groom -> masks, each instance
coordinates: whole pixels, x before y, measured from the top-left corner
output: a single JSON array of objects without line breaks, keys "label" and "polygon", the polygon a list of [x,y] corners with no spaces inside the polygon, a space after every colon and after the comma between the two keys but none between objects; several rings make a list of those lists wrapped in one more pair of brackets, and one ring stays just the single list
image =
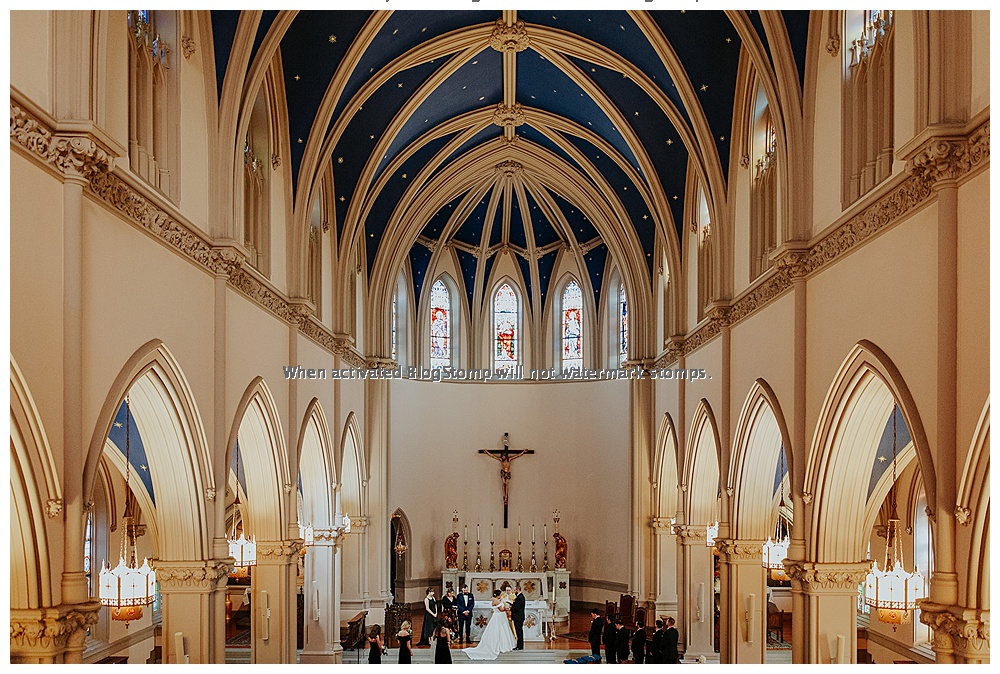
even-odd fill
[{"label": "groom", "polygon": [[525,598],[522,593],[520,583],[515,584],[515,598],[511,606],[510,612],[511,618],[514,624],[516,636],[516,647],[512,650],[523,650],[523,625],[525,618]]}]

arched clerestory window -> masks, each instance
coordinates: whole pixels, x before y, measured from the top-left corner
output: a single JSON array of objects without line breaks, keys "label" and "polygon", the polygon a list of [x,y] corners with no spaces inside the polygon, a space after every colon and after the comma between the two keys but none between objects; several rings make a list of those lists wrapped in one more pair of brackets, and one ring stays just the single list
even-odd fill
[{"label": "arched clerestory window", "polygon": [[520,340],[520,321],[518,297],[509,283],[503,283],[497,291],[493,299],[493,370],[501,372],[512,372],[519,363],[521,353]]},{"label": "arched clerestory window", "polygon": [[452,322],[451,293],[443,281],[439,278],[431,287],[430,321],[431,368],[440,368],[450,366],[452,361]]},{"label": "arched clerestory window", "polygon": [[583,368],[583,298],[581,289],[577,281],[571,280],[564,288],[561,300],[561,356],[560,360],[562,371]]}]

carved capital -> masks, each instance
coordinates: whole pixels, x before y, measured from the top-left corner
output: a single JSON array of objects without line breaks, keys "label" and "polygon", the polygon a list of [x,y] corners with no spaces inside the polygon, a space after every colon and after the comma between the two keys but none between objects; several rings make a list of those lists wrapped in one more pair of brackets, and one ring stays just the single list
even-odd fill
[{"label": "carved capital", "polygon": [[499,102],[496,107],[493,118],[493,124],[501,127],[508,126],[512,126],[516,127],[525,123],[525,116],[520,103],[515,103],[511,106],[507,106],[504,102]]},{"label": "carved capital", "polygon": [[523,165],[517,161],[511,160],[506,160],[496,165],[496,169],[497,173],[502,173],[505,177],[509,179],[520,176],[523,171]]},{"label": "carved capital", "polygon": [[223,587],[227,584],[228,575],[234,566],[231,558],[202,561],[201,560],[191,561],[155,560],[151,563],[155,570],[158,583],[164,592],[189,590],[194,591],[206,591]]},{"label": "carved capital", "polygon": [[964,137],[934,137],[918,149],[909,159],[907,163],[907,169],[913,173],[919,181],[925,184],[932,185],[942,182],[954,181],[969,170],[971,163],[968,154],[968,146]]},{"label": "carved capital", "polygon": [[271,162],[273,170],[277,170],[281,165],[281,156],[275,153],[271,155]]},{"label": "carved capital", "polygon": [[851,563],[817,563],[786,559],[784,565],[787,574],[793,582],[801,583],[805,591],[810,592],[830,591],[839,592],[856,592],[859,585],[864,582],[871,565],[870,561],[866,561]]},{"label": "carved capital", "polygon": [[760,565],[762,561],[762,549],[763,541],[728,539],[716,539],[715,546],[725,561],[734,562],[746,562],[750,561]]},{"label": "carved capital", "polygon": [[185,34],[181,39],[181,46],[183,55],[185,59],[190,59],[196,50],[196,44],[193,38]]},{"label": "carved capital", "polygon": [[666,534],[672,532],[671,518],[661,517],[652,517],[650,521],[650,526],[654,531],[655,534]]},{"label": "carved capital", "polygon": [[524,20],[518,20],[512,25],[508,25],[501,17],[495,24],[489,42],[490,47],[499,52],[511,52],[515,53],[523,51],[530,46],[530,38],[526,30]]},{"label": "carved capital", "polygon": [[26,110],[11,102],[10,113],[10,136],[20,146],[67,176],[87,179],[95,174],[111,172],[114,162],[114,157],[112,153],[87,136],[67,136],[55,135],[38,120],[32,117]]},{"label": "carved capital", "polygon": [[209,268],[215,273],[220,275],[227,276],[232,275],[236,270],[241,268],[245,259],[235,248],[227,246],[228,247],[214,247],[211,252],[208,263]]},{"label": "carved capital", "polygon": [[673,531],[674,535],[681,539],[685,543],[694,543],[705,540],[707,536],[707,531],[705,526],[684,525],[673,525]]},{"label": "carved capital", "polygon": [[988,610],[971,609],[959,606],[947,606],[924,599],[917,602],[921,611],[920,620],[935,630],[934,650],[956,651],[967,656],[980,656],[989,652],[990,626]]},{"label": "carved capital", "polygon": [[841,38],[839,34],[834,34],[829,36],[825,46],[826,50],[831,57],[836,57],[839,53],[841,45]]},{"label": "carved capital", "polygon": [[98,601],[33,609],[10,609],[10,636],[11,662],[17,662],[26,659],[58,656],[70,645],[81,647],[88,627],[96,623],[101,606]]},{"label": "carved capital", "polygon": [[290,563],[296,559],[303,546],[303,540],[294,540],[270,541],[258,541],[257,545],[258,565],[265,564],[285,564]]},{"label": "carved capital", "polygon": [[811,271],[810,262],[810,255],[808,250],[785,249],[775,259],[775,265],[779,274],[783,275],[790,281],[795,279],[804,278]]}]

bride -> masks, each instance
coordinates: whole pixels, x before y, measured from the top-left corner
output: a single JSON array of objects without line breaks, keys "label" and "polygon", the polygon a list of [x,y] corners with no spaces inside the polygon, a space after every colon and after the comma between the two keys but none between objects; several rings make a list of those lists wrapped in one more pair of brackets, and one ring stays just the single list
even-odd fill
[{"label": "bride", "polygon": [[477,646],[462,651],[471,658],[477,660],[492,660],[497,658],[499,654],[511,651],[517,643],[510,627],[507,613],[508,605],[503,601],[500,590],[494,590],[492,603],[493,609],[488,623]]}]

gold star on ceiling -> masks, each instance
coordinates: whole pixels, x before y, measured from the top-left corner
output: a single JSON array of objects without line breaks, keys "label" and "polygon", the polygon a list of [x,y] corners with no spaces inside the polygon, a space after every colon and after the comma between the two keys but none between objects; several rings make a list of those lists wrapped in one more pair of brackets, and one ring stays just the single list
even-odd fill
[{"label": "gold star on ceiling", "polygon": [[402,174],[402,178],[405,179],[408,177],[406,173]]},{"label": "gold star on ceiling", "polygon": [[706,84],[703,84],[700,88],[701,91],[707,91],[708,87]]},{"label": "gold star on ceiling", "polygon": [[141,464],[140,467],[143,471],[147,471],[147,467],[145,464]]},{"label": "gold star on ceiling", "polygon": [[643,220],[647,220],[649,216],[647,215],[643,215],[642,218]]},{"label": "gold star on ceiling", "polygon": [[725,137],[724,136],[720,136],[720,141],[725,141]]},{"label": "gold star on ceiling", "polygon": [[370,135],[370,139],[374,139],[375,138],[374,135]]},{"label": "gold star on ceiling", "polygon": [[668,145],[672,145],[673,143],[672,139],[668,138],[666,141],[666,142]]},{"label": "gold star on ceiling", "polygon": [[294,80],[299,81],[301,79],[299,75],[295,75],[293,79],[296,79]]},{"label": "gold star on ceiling", "polygon": [[725,41],[727,42],[725,43],[731,43],[731,38],[727,37]]},{"label": "gold star on ceiling", "polygon": [[303,143],[303,139],[302,138],[298,138],[297,141],[299,144]]},{"label": "gold star on ceiling", "polygon": [[114,425],[117,428],[121,428],[122,426],[121,422],[115,422]]},{"label": "gold star on ceiling", "polygon": [[879,462],[886,462],[887,460],[888,459],[884,456],[879,456],[878,458]]},{"label": "gold star on ceiling", "polygon": [[335,43],[338,41],[337,40],[336,36],[331,34],[328,38],[328,41],[331,43]]},{"label": "gold star on ceiling", "polygon": [[338,164],[342,164],[344,160],[344,158],[342,157],[338,157],[337,162]]},{"label": "gold star on ceiling", "polygon": [[397,83],[397,88],[402,88],[403,84],[401,83]]},{"label": "gold star on ceiling", "polygon": [[340,202],[344,202],[345,201],[345,197],[344,196],[340,196],[339,199]]},{"label": "gold star on ceiling", "polygon": [[679,196],[675,195],[671,198],[673,198],[673,200],[677,200]]}]

